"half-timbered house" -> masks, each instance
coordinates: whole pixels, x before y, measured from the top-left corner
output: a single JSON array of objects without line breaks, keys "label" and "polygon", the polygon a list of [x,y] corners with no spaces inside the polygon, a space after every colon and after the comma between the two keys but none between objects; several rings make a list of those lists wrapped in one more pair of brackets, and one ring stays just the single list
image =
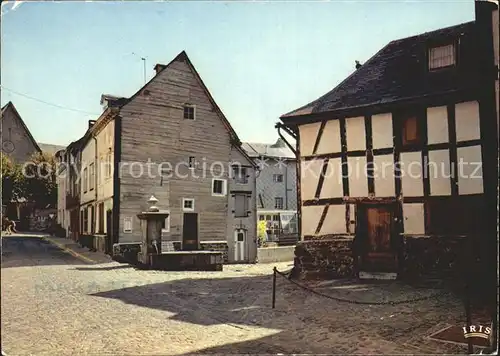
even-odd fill
[{"label": "half-timbered house", "polygon": [[446,262],[447,266],[457,261],[455,257],[443,255],[464,242],[493,251],[495,238],[497,181],[498,133],[498,94],[494,94],[498,79],[498,5],[489,1],[476,1],[474,21],[390,42],[335,88],[313,102],[282,116],[277,128],[290,134],[296,141],[296,153],[299,159],[298,190],[300,226],[302,242],[297,248],[296,268],[303,272],[343,275],[359,271],[361,276],[382,272],[384,277],[393,277],[418,265],[431,270]]}]

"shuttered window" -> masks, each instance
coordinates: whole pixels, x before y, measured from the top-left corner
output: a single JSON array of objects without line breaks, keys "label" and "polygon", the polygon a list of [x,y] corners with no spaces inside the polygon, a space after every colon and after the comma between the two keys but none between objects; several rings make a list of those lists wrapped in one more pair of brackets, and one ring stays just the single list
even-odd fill
[{"label": "shuttered window", "polygon": [[429,69],[431,70],[451,66],[455,64],[455,46],[452,44],[449,45],[431,48],[429,50]]}]

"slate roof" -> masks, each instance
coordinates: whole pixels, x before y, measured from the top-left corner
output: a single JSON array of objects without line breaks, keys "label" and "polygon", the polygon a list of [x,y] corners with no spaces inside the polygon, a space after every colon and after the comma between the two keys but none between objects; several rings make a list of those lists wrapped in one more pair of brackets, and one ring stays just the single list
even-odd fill
[{"label": "slate roof", "polygon": [[[429,96],[466,89],[471,81],[475,71],[474,61],[467,57],[466,53],[475,53],[471,49],[474,44],[473,38],[474,22],[473,21],[390,42],[337,86],[323,96],[308,104],[281,116],[285,122],[288,117],[341,110],[387,103],[425,96]],[[429,73],[427,63],[427,56],[429,45],[447,44],[455,40],[459,41],[458,63],[457,68],[441,69]]]},{"label": "slate roof", "polygon": [[276,158],[285,158],[294,159],[297,157],[295,155],[280,138],[276,143],[272,144],[260,143],[253,143],[243,142],[242,147],[251,158],[265,157]]}]

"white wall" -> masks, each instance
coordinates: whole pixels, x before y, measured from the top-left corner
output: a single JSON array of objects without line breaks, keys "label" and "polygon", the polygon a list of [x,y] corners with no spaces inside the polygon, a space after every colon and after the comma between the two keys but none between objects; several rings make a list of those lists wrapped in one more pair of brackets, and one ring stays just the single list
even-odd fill
[{"label": "white wall", "polygon": [[477,194],[483,193],[483,181],[482,177],[483,175],[482,171],[481,146],[472,146],[470,147],[461,147],[457,148],[458,171],[458,189],[460,195]]},{"label": "white wall", "polygon": [[374,167],[374,173],[375,197],[391,197],[395,196],[394,156],[391,154],[386,155],[377,155],[373,157]]},{"label": "white wall", "polygon": [[455,114],[456,128],[457,142],[463,141],[474,140],[480,139],[480,132],[479,109],[479,105],[477,101],[472,101],[470,102],[459,103],[455,105]]},{"label": "white wall", "polygon": [[342,152],[341,150],[340,125],[339,120],[331,120],[326,122],[317,150],[317,154],[334,153]]},{"label": "white wall", "polygon": [[449,142],[448,115],[446,106],[441,106],[439,107],[435,107],[427,108],[427,126],[428,144],[446,143]]},{"label": "white wall", "polygon": [[450,158],[449,149],[442,150],[433,150],[429,151],[429,171],[430,191],[430,195],[437,196],[447,196],[451,194],[451,180]]},{"label": "white wall", "polygon": [[424,204],[420,203],[413,203],[411,204],[403,204],[403,216],[404,234],[424,234],[425,232]]},{"label": "white wall", "polygon": [[364,117],[356,117],[354,118],[349,118],[345,120],[346,130],[347,151],[351,151],[366,150],[366,135]]},{"label": "white wall", "polygon": [[386,148],[393,147],[393,138],[392,115],[389,113],[372,115],[372,144],[374,149]]},{"label": "white wall", "polygon": [[321,123],[316,123],[304,125],[299,125],[300,149],[300,154],[303,156],[312,155],[317,136]]},{"label": "white wall", "polygon": [[423,196],[423,184],[422,163],[422,159],[421,152],[405,152],[400,154],[401,170],[402,194],[406,197],[418,197]]}]

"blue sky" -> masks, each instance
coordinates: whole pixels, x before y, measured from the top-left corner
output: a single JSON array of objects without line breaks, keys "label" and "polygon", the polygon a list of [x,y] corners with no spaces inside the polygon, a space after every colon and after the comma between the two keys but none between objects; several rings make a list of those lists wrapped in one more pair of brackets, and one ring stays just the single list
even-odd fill
[{"label": "blue sky", "polygon": [[[152,78],[154,63],[167,63],[184,49],[187,53],[217,102],[243,141],[272,142],[278,138],[273,125],[281,115],[315,99],[335,86],[354,70],[355,60],[364,62],[390,41],[474,19],[474,1],[369,1],[295,2],[78,2],[43,2],[23,3],[12,10],[12,2],[2,4],[1,61],[1,83],[6,89],[2,90],[1,105],[13,102],[38,142],[65,145],[83,135],[88,120],[97,118],[101,111],[99,100],[102,93],[126,96],[134,94],[143,84],[143,61],[132,52],[147,57],[147,79]],[[61,109],[12,93],[8,89],[50,103],[84,111],[90,114]]]}]

